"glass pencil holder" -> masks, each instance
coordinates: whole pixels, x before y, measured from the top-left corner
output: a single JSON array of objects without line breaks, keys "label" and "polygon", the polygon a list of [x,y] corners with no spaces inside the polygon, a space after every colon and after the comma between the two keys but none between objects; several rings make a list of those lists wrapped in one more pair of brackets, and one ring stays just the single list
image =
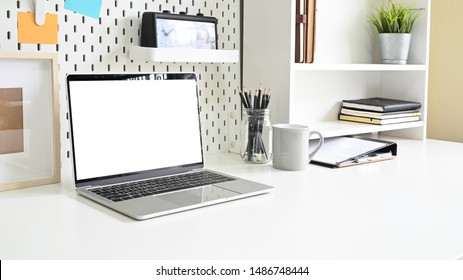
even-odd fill
[{"label": "glass pencil holder", "polygon": [[272,125],[270,121],[270,109],[255,109],[245,108],[243,110],[241,128],[241,137],[240,154],[244,162],[248,163],[261,164],[269,162],[272,158]]}]

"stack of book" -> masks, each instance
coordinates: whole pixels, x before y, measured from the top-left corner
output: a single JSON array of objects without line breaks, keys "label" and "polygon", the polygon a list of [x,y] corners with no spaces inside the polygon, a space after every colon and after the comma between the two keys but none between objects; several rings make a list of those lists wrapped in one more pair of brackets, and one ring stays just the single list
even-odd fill
[{"label": "stack of book", "polygon": [[418,102],[383,98],[379,97],[375,97],[371,98],[350,100],[343,100],[339,116],[339,120],[358,122],[381,125],[388,124],[392,124],[408,122],[419,121],[421,113],[420,114],[421,103]]}]

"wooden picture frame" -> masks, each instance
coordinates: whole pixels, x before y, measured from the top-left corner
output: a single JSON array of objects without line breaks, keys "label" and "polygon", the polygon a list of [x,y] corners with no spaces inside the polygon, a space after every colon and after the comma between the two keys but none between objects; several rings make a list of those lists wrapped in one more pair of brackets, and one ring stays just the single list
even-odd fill
[{"label": "wooden picture frame", "polygon": [[60,119],[58,75],[58,55],[54,53],[0,52],[0,172],[0,191],[57,183],[61,181],[60,136]]}]

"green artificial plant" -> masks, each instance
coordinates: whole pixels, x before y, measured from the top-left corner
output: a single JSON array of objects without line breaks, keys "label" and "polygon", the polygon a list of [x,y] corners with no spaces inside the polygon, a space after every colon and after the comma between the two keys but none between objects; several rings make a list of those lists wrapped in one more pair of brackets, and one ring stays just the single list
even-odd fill
[{"label": "green artificial plant", "polygon": [[375,9],[375,14],[368,17],[369,22],[374,26],[379,33],[411,33],[411,32],[416,21],[422,14],[424,12],[420,9],[415,9],[413,5],[406,5],[402,3],[395,3],[390,0],[386,3],[385,3],[380,7]]}]

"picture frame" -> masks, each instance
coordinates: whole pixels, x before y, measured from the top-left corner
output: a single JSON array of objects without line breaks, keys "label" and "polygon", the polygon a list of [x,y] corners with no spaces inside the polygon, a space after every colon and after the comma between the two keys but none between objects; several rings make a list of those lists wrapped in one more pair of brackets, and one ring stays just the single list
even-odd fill
[{"label": "picture frame", "polygon": [[60,136],[60,115],[58,73],[58,57],[57,53],[23,52],[8,52],[0,51],[0,107],[0,191],[57,183],[61,181]]},{"label": "picture frame", "polygon": [[145,12],[142,18],[141,43],[141,47],[170,48],[197,49],[218,49],[217,18],[208,16],[200,15],[173,14],[169,12]]}]

